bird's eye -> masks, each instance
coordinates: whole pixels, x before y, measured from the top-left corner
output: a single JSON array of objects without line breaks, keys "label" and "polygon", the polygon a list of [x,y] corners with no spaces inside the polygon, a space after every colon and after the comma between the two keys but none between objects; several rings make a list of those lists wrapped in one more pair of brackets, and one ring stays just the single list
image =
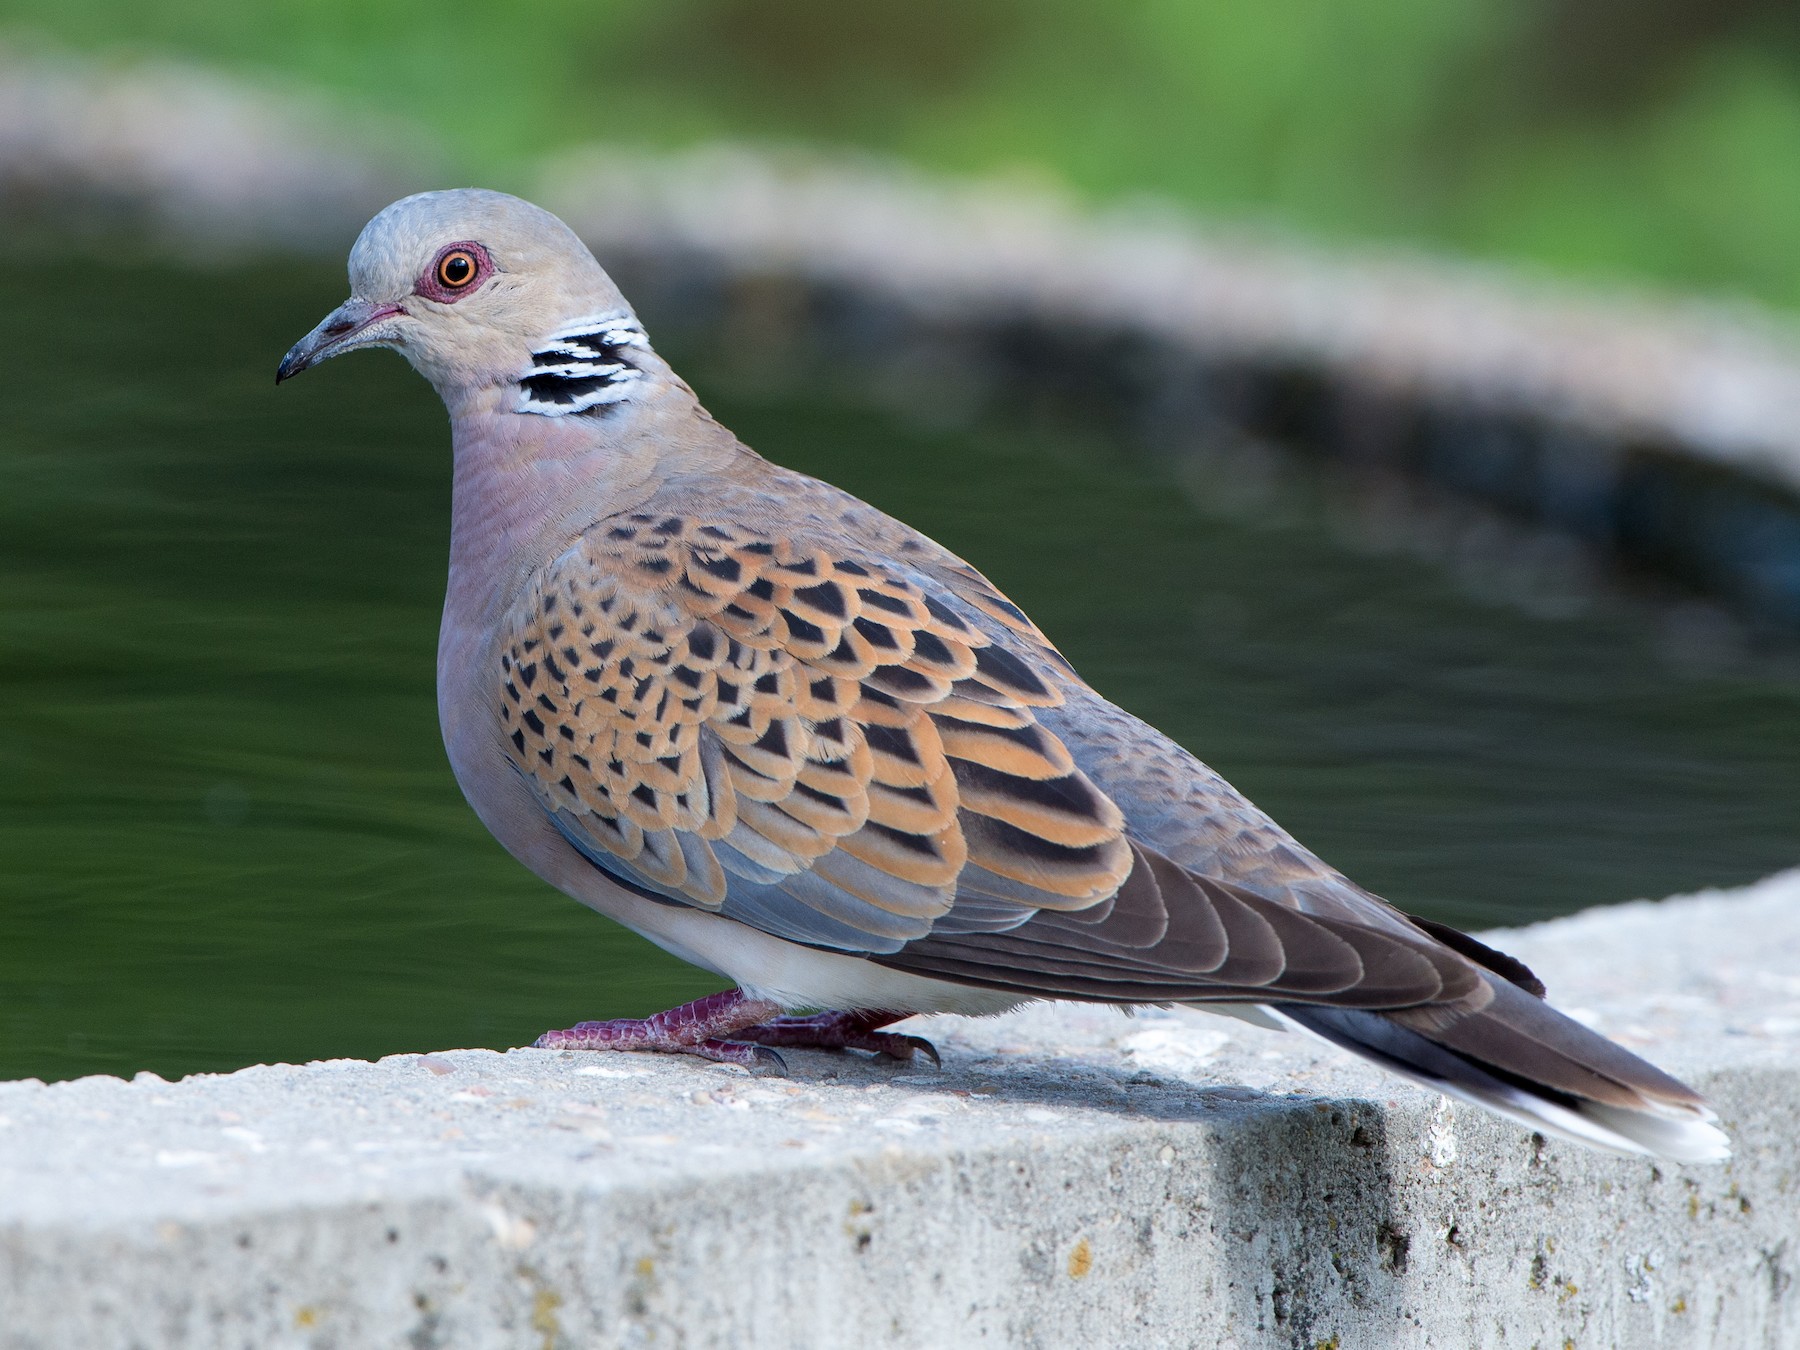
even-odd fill
[{"label": "bird's eye", "polygon": [[479,268],[476,258],[467,250],[457,249],[446,253],[439,261],[436,272],[437,279],[441,285],[450,290],[459,290],[470,284],[478,274]]}]

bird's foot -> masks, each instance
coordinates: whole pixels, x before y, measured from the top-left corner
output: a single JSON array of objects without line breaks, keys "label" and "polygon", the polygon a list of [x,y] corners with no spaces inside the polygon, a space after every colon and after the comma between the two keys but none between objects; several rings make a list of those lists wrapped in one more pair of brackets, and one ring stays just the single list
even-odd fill
[{"label": "bird's foot", "polygon": [[806,1016],[780,1016],[736,1032],[737,1038],[760,1046],[838,1050],[853,1049],[869,1051],[900,1061],[910,1061],[916,1053],[930,1059],[933,1065],[941,1067],[941,1058],[933,1046],[921,1037],[878,1030],[911,1014],[887,1011],[830,1011]]},{"label": "bird's foot", "polygon": [[786,1074],[786,1063],[776,1051],[743,1033],[785,1019],[778,1016],[780,1005],[747,997],[738,989],[712,995],[644,1019],[621,1019],[581,1023],[568,1029],[545,1032],[533,1044],[544,1049],[635,1051],[686,1054],[717,1062],[737,1064],[752,1069],[767,1069]]}]

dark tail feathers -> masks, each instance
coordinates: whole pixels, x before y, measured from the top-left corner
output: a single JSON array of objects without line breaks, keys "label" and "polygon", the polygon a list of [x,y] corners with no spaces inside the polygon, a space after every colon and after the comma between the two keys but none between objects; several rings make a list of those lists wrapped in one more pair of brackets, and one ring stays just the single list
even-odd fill
[{"label": "dark tail feathers", "polygon": [[1729,1143],[1712,1110],[1693,1090],[1504,979],[1492,979],[1493,1000],[1475,1013],[1436,1008],[1379,1012],[1296,1004],[1273,1005],[1269,1009],[1284,1020],[1434,1090],[1478,1105],[1532,1128],[1616,1152],[1657,1155],[1680,1161],[1716,1161],[1729,1156]]}]

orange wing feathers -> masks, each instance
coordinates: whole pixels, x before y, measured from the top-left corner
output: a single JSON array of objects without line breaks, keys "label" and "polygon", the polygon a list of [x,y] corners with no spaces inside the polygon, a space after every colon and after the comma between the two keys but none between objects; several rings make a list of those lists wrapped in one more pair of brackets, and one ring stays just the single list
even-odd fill
[{"label": "orange wing feathers", "polygon": [[595,527],[538,578],[503,645],[501,713],[513,760],[551,810],[654,888],[714,910],[726,902],[727,872],[776,885],[805,905],[824,887],[904,920],[915,937],[951,907],[967,864],[1022,884],[1039,908],[1077,909],[1110,897],[1133,866],[1119,809],[1077,769],[1066,747],[1032,715],[1063,700],[1055,685],[914,581],[831,550],[765,537],[739,526],[641,514]]}]

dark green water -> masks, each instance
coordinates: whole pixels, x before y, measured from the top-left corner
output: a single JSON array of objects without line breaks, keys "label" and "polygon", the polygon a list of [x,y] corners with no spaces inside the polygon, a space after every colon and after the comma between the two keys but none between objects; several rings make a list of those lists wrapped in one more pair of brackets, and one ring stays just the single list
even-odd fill
[{"label": "dark green water", "polygon": [[[270,379],[278,355],[342,295],[341,271],[304,264],[195,274],[146,265],[37,262],[13,275],[0,349],[9,395],[0,402],[0,1076],[194,1070],[457,1045],[507,1046],[585,1017],[641,1013],[716,985],[546,888],[500,853],[459,799],[437,740],[431,673],[447,531],[447,433],[436,397],[392,355],[338,361],[277,392]],[[703,359],[692,371],[717,414],[768,455],[834,479],[916,523],[981,565],[1029,609],[1098,687],[1197,749],[1323,855],[1407,907],[1469,926],[1523,920],[1613,900],[1749,879],[1800,861],[1800,688],[1765,671],[1697,678],[1666,666],[1654,625],[1626,607],[1552,621],[1473,601],[1431,564],[1346,551],[1303,505],[1261,521],[1203,515],[1155,464],[1065,432],[938,433],[858,405],[713,380]]]}]

